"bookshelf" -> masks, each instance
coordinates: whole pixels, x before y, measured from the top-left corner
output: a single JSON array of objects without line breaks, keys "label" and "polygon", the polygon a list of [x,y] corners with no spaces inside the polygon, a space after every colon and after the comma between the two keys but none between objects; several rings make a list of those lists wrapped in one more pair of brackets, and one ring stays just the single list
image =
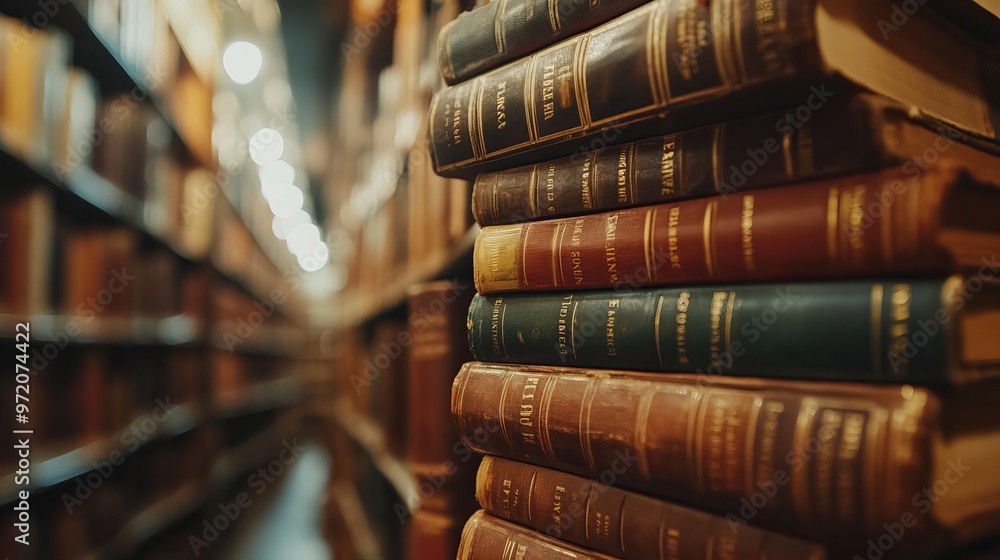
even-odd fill
[{"label": "bookshelf", "polygon": [[[14,525],[10,508],[21,491],[31,491],[33,547],[11,558],[161,558],[163,549],[189,556],[188,538],[249,472],[272,459],[283,443],[301,433],[306,386],[303,375],[310,327],[303,318],[304,295],[287,284],[296,260],[258,219],[263,200],[237,196],[247,179],[218,166],[211,130],[217,44],[207,56],[185,43],[166,2],[122,2],[117,29],[132,29],[128,36],[112,37],[94,19],[110,2],[75,1],[54,3],[54,13],[40,12],[40,3],[0,2],[0,31],[26,45],[15,59],[6,40],[2,72],[34,72],[17,76],[27,83],[43,72],[36,98],[26,98],[7,74],[0,89],[0,164],[4,176],[0,208],[0,263],[13,280],[0,288],[0,337],[12,362],[15,324],[29,322],[35,359],[31,381],[33,442],[30,484],[19,484],[6,457],[0,467],[0,499],[5,527]],[[91,107],[90,134],[110,118],[116,128],[88,143],[73,108],[51,117],[46,109],[60,104],[67,91],[48,86],[78,74],[88,86],[72,91]],[[138,38],[145,24],[160,43],[145,50]],[[61,156],[82,145],[86,153],[63,168]],[[214,21],[209,2],[196,4]],[[278,289],[283,303],[267,307]],[[227,188],[217,185],[220,171],[226,173]],[[181,210],[193,204],[191,217]]]},{"label": "bookshelf", "polygon": [[[420,412],[408,386],[414,375],[406,355],[414,350],[410,341],[400,344],[400,350],[381,357],[379,348],[394,345],[415,329],[408,310],[412,287],[436,280],[453,280],[471,286],[472,252],[479,229],[470,216],[470,183],[440,178],[433,173],[427,142],[427,111],[431,94],[442,87],[434,46],[440,29],[472,4],[453,0],[427,2],[404,0],[396,2],[350,2],[342,15],[348,22],[337,41],[342,47],[333,88],[333,111],[327,127],[331,149],[330,175],[324,178],[330,228],[343,239],[338,252],[347,280],[334,299],[330,343],[322,345],[334,368],[315,414],[334,462],[328,494],[326,527],[337,558],[411,558],[411,518],[422,508],[421,486],[426,480],[407,450],[407,422]],[[367,361],[391,362],[369,381],[362,381]],[[443,409],[426,412],[441,417]]]}]

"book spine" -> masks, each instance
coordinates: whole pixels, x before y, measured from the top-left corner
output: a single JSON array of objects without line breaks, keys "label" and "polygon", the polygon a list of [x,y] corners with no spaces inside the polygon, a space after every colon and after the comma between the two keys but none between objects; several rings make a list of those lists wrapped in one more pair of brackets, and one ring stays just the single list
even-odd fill
[{"label": "book spine", "polygon": [[489,3],[462,14],[442,30],[437,43],[438,61],[442,76],[448,85],[453,85],[547,46],[562,38],[571,36],[605,22],[645,3],[650,0],[505,0]]},{"label": "book spine", "polygon": [[[559,294],[516,294],[475,297],[469,310],[469,340],[475,360],[493,362],[656,371],[821,379],[939,383],[947,381],[952,329],[946,326],[925,341],[926,325],[938,325],[946,315],[951,325],[958,324],[959,276],[944,281],[929,279],[890,282],[868,281],[785,284],[747,284],[637,290],[580,292]],[[918,348],[912,338],[927,342]]]},{"label": "book spine", "polygon": [[527,166],[478,175],[474,183],[472,209],[477,222],[481,227],[586,214],[620,208],[649,205],[800,181],[821,176],[871,169],[888,162],[874,140],[876,136],[868,124],[873,117],[872,110],[861,101],[845,109],[818,114],[798,128],[792,126],[784,113],[773,113],[629,143]]},{"label": "book spine", "polygon": [[726,550],[724,557],[736,560],[817,560],[825,557],[825,551],[818,545],[743,525],[733,526],[723,517],[662,501],[579,476],[502,458],[486,456],[482,462],[477,480],[476,495],[483,509],[491,515],[528,527],[552,537],[626,560],[640,560],[659,557],[659,550],[671,550],[674,560],[704,560],[706,549]]},{"label": "book spine", "polygon": [[451,385],[462,364],[471,358],[467,343],[466,316],[473,292],[471,285],[452,282],[434,282],[417,286],[408,298],[409,329],[408,376],[409,417],[407,424],[410,462],[416,465],[436,465],[448,461],[458,462],[455,449],[459,437],[447,412]]},{"label": "book spine", "polygon": [[514,559],[537,560],[613,560],[613,557],[585,550],[489,515],[480,510],[470,518],[463,529],[462,538],[458,553],[457,560],[501,560]]},{"label": "book spine", "polygon": [[[657,1],[635,9],[599,27],[573,37],[487,73],[438,92],[431,100],[429,134],[436,171],[443,174],[484,161],[498,159],[542,145],[552,144],[648,118],[680,104],[722,96],[749,85],[792,76],[801,62],[792,55],[803,45],[813,45],[814,29],[807,15],[813,8],[813,1],[753,3],[731,0],[707,3],[699,0]],[[504,6],[502,1],[486,10],[498,10]]]},{"label": "book spine", "polygon": [[[722,515],[737,526],[748,523],[821,542],[854,542],[883,531],[882,522],[912,512],[910,498],[920,492],[929,477],[932,431],[940,405],[931,392],[911,387],[717,378],[712,382],[690,374],[670,378],[624,372],[512,366],[471,363],[463,367],[453,387],[452,410],[464,442],[472,450],[587,476]],[[925,534],[933,523],[920,514],[912,535]]]},{"label": "book spine", "polygon": [[806,185],[793,185],[575,217],[484,228],[476,241],[474,260],[475,285],[480,293],[514,290],[561,290],[686,283],[781,280],[920,272],[950,272],[949,256],[939,246],[938,202],[944,191],[958,180],[952,171],[931,170],[920,176],[911,176],[896,168],[875,174],[825,180]]}]

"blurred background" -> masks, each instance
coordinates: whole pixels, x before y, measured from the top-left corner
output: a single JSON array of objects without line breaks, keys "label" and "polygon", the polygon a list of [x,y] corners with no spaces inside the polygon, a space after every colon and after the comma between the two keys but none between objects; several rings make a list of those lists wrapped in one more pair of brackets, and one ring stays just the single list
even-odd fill
[{"label": "blurred background", "polygon": [[455,534],[473,509],[468,502],[412,517],[440,487],[427,480],[459,479],[471,504],[471,482],[463,476],[420,474],[406,428],[416,420],[450,433],[445,383],[436,406],[407,405],[409,288],[418,282],[449,278],[465,298],[454,305],[464,314],[471,292],[471,251],[477,230],[469,209],[469,184],[433,175],[425,141],[429,96],[442,86],[433,47],[440,28],[472,3],[450,0],[2,0],[0,12],[0,355],[16,375],[2,377],[3,433],[20,436],[0,454],[1,554],[12,559],[127,558],[397,558],[416,524],[428,535]]}]

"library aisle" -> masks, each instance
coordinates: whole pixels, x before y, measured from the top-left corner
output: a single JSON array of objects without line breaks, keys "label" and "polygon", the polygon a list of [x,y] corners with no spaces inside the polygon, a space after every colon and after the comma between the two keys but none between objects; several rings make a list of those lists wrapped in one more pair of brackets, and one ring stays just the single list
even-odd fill
[{"label": "library aisle", "polygon": [[952,560],[1000,558],[1000,219],[1000,6],[993,0],[0,0],[0,371],[0,560],[650,560]]}]

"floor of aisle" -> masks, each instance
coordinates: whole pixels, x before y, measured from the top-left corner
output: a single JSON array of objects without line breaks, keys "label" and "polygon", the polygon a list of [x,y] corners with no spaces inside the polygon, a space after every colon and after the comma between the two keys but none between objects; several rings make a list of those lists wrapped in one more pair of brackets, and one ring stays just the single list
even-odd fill
[{"label": "floor of aisle", "polygon": [[234,560],[271,560],[284,559],[307,560],[329,560],[332,555],[322,535],[321,521],[322,509],[330,466],[329,459],[321,445],[312,441],[286,474],[288,480],[274,488],[278,493],[268,505],[267,511],[248,520],[241,530],[229,557]]}]

